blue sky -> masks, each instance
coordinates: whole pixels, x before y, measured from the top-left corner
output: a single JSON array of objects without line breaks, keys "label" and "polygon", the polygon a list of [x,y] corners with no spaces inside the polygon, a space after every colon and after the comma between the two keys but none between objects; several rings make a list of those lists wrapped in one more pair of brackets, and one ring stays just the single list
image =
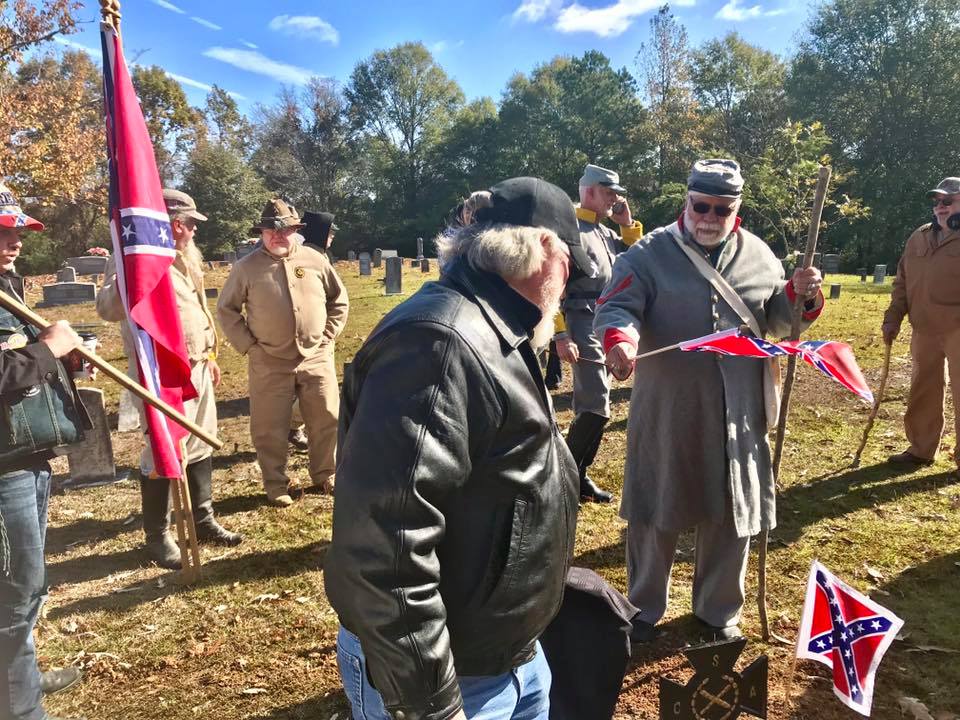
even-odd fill
[{"label": "blue sky", "polygon": [[[488,95],[497,100],[510,77],[517,71],[525,72],[559,54],[578,55],[593,48],[608,55],[616,67],[626,66],[634,72],[634,56],[648,34],[649,20],[663,0],[487,0],[481,3],[446,0],[335,2],[328,0],[124,0],[122,31],[126,56],[147,65],[158,65],[182,83],[192,103],[201,105],[209,86],[215,83],[232,93],[246,113],[258,103],[269,103],[283,85],[304,84],[311,75],[328,76],[345,83],[356,63],[379,50],[407,41],[422,41],[470,99]],[[750,42],[782,54],[789,53],[809,15],[810,0],[679,0],[670,6],[687,29],[693,44],[735,30]],[[91,49],[99,56],[98,25],[90,21],[61,43]],[[98,3],[88,0],[78,18],[91,21],[99,18]]]}]

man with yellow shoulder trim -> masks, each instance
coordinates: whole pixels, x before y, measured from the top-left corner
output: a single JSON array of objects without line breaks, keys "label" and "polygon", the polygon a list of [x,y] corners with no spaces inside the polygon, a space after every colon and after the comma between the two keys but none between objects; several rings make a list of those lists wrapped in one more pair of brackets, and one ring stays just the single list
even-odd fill
[{"label": "man with yellow shoulder trim", "polygon": [[293,503],[286,474],[289,431],[294,400],[298,398],[307,433],[310,478],[314,488],[333,494],[339,406],[339,392],[334,362],[334,341],[344,328],[348,312],[348,293],[326,255],[293,239],[303,225],[295,209],[279,197],[267,203],[253,232],[260,234],[262,242],[258,249],[234,264],[218,301],[218,315],[224,334],[237,351],[248,356],[251,437],[261,471],[265,493],[272,504],[285,508]]},{"label": "man with yellow shoulder trim", "polygon": [[[611,494],[599,488],[586,474],[596,455],[610,412],[609,394],[610,382],[601,341],[593,331],[593,321],[598,301],[611,278],[614,258],[643,236],[643,225],[633,218],[617,173],[588,163],[579,182],[580,205],[577,210],[581,244],[596,268],[593,278],[580,274],[571,278],[566,287],[562,310],[562,322],[558,321],[555,343],[560,359],[571,364],[573,375],[573,407],[575,418],[568,431],[567,443],[578,465],[581,501],[608,503],[612,498]],[[620,235],[603,223],[606,218],[620,226]]]},{"label": "man with yellow shoulder trim", "polygon": [[[193,199],[185,193],[174,189],[164,189],[163,194],[176,250],[176,257],[169,271],[187,352],[191,365],[191,380],[199,396],[184,403],[184,415],[210,434],[216,434],[218,423],[214,388],[220,384],[221,372],[216,360],[219,342],[213,318],[207,306],[203,270],[203,256],[193,240],[199,224],[208,218],[199,212]],[[169,531],[170,479],[153,477],[153,457],[147,435],[140,461],[140,479],[144,532],[148,557],[162,567],[175,570],[180,567],[180,552]],[[223,528],[215,518],[212,497],[212,448],[193,434],[185,440],[186,471],[198,541],[233,546],[242,542],[242,536]],[[115,259],[111,258],[104,275],[106,279],[96,299],[96,309],[102,319],[121,323],[121,334],[127,355],[130,376],[138,377],[134,347],[116,277]],[[135,400],[140,407],[142,428],[146,427],[142,406]]]}]

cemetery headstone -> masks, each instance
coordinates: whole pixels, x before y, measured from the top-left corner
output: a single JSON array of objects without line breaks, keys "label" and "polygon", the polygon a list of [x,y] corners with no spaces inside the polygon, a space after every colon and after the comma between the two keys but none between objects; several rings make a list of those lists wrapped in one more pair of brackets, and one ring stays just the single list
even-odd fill
[{"label": "cemetery headstone", "polygon": [[382,258],[382,250],[379,248],[375,248],[373,255],[373,267],[377,268],[381,268]]},{"label": "cemetery headstone", "polygon": [[411,268],[415,268],[419,267],[420,263],[420,259],[411,259],[410,262],[410,266]]},{"label": "cemetery headstone", "polygon": [[424,242],[422,237],[417,237],[417,259],[420,259],[424,257],[423,250]]},{"label": "cemetery headstone", "polygon": [[428,258],[425,257],[420,260],[420,268],[423,273],[426,273],[430,271],[430,262]]},{"label": "cemetery headstone", "polygon": [[48,307],[96,301],[96,283],[78,282],[61,282],[50,285],[43,286],[43,301],[39,305],[43,307]]},{"label": "cemetery headstone", "polygon": [[77,276],[94,275],[101,275],[105,273],[108,258],[101,256],[82,256],[67,258],[65,265],[75,268]]},{"label": "cemetery headstone", "polygon": [[881,265],[879,264],[875,266],[874,275],[874,284],[883,284],[886,276],[886,264]]},{"label": "cemetery headstone", "polygon": [[92,429],[86,431],[84,440],[66,449],[70,472],[70,478],[62,485],[66,488],[111,484],[126,478],[127,472],[118,477],[114,459],[112,442],[105,409],[102,390],[84,387],[77,390],[91,421]]},{"label": "cemetery headstone", "polygon": [[860,278],[860,282],[864,282],[865,284],[867,277],[867,269],[865,268],[858,268],[857,273],[859,274]]},{"label": "cemetery headstone", "polygon": [[685,649],[684,653],[696,672],[684,686],[665,678],[660,677],[660,720],[734,720],[743,714],[761,718],[767,718],[768,657],[764,655],[758,658],[740,673],[733,668],[747,642],[743,637],[735,640],[710,643]]},{"label": "cemetery headstone", "polygon": [[394,256],[385,258],[386,273],[385,276],[385,294],[389,295],[402,293],[402,259],[398,257]]},{"label": "cemetery headstone", "polygon": [[812,264],[813,267],[819,268],[822,270],[822,253],[814,253]]},{"label": "cemetery headstone", "polygon": [[381,256],[384,260],[390,257],[399,257],[398,251],[394,249],[388,250],[381,250]]},{"label": "cemetery headstone", "polygon": [[841,295],[841,284],[831,284],[830,287],[830,296],[829,294],[830,299],[839,299]]},{"label": "cemetery headstone", "polygon": [[239,260],[255,251],[257,248],[257,243],[247,243],[236,246],[235,250],[236,254],[236,259]]},{"label": "cemetery headstone", "polygon": [[140,429],[140,416],[139,409],[130,390],[125,389],[121,391],[119,405],[118,432],[128,432]]},{"label": "cemetery headstone", "polygon": [[347,257],[348,261],[356,261],[357,257],[355,251],[351,250],[349,250],[347,254]]},{"label": "cemetery headstone", "polygon": [[828,254],[823,256],[823,266],[822,268],[823,274],[835,274],[839,272],[840,266],[840,256],[835,254]]},{"label": "cemetery headstone", "polygon": [[56,275],[56,282],[61,283],[65,283],[67,282],[72,283],[77,281],[77,276],[76,269],[71,266],[66,266],[59,270]]},{"label": "cemetery headstone", "polygon": [[219,290],[215,287],[209,287],[205,288],[205,297],[209,299],[214,299],[218,298],[219,294]]},{"label": "cemetery headstone", "polygon": [[369,276],[372,274],[371,265],[371,259],[367,253],[361,253],[359,260],[359,276]]},{"label": "cemetery headstone", "polygon": [[237,251],[230,251],[223,254],[223,261],[227,263],[234,263],[238,260]]}]

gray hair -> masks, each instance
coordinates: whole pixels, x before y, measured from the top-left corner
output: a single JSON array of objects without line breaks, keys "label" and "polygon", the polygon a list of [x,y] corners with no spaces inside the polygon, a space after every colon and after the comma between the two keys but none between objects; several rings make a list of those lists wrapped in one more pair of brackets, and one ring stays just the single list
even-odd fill
[{"label": "gray hair", "polygon": [[463,257],[475,269],[491,272],[509,280],[521,280],[530,277],[542,267],[547,253],[540,239],[545,235],[551,238],[551,248],[561,242],[555,232],[546,228],[499,224],[489,225],[483,224],[466,226],[438,236],[436,240],[440,267],[447,268],[455,259]]}]

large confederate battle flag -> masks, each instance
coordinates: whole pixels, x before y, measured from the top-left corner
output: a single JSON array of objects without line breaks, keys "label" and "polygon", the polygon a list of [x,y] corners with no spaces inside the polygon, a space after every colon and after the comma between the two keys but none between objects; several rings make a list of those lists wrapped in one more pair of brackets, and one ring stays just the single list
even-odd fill
[{"label": "large confederate battle flag", "polygon": [[904,623],[899,617],[838,579],[817,561],[813,561],[810,573],[797,647],[797,657],[814,660],[830,667],[833,673],[834,692],[845,705],[866,716],[870,715],[876,672],[882,658]]},{"label": "large confederate battle flag", "polygon": [[[141,384],[181,413],[184,400],[197,397],[190,379],[190,367],[172,285],[168,270],[175,258],[175,250],[152,146],[138,101],[127,70],[119,37],[111,26],[104,24],[101,31],[103,63],[105,110],[110,181],[109,214],[118,285],[133,336]],[[188,432],[145,403],[147,429],[151,440],[155,476],[173,478],[181,476],[180,441]]]}]

